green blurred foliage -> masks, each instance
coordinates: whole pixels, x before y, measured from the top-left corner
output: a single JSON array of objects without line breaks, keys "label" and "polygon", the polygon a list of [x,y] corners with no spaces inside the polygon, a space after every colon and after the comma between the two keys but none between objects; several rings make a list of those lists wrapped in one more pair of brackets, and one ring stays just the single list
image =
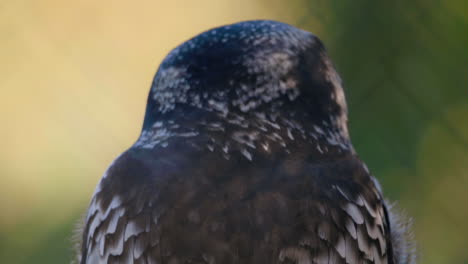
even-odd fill
[{"label": "green blurred foliage", "polygon": [[[468,215],[468,118],[468,5],[466,1],[406,1],[402,0],[390,1],[359,0],[355,1],[312,1],[303,1],[309,8],[311,16],[320,16],[324,26],[324,39],[343,79],[347,93],[350,115],[350,131],[356,149],[382,183],[387,197],[397,201],[413,217],[420,263],[468,263],[468,254],[465,249],[468,244],[468,227],[465,223]],[[307,29],[313,31],[314,24],[309,24],[307,13],[303,20]],[[313,6],[326,6],[318,11]]]},{"label": "green blurred foliage", "polygon": [[187,4],[143,1],[136,3],[116,1],[113,5],[88,1],[81,3],[65,2],[71,6],[48,0],[41,4],[25,1],[0,6],[0,31],[4,39],[0,53],[7,63],[0,70],[6,74],[0,80],[1,92],[7,92],[0,120],[5,129],[0,131],[5,144],[0,153],[0,172],[2,176],[0,188],[0,263],[65,263],[71,260],[72,234],[76,223],[87,206],[94,187],[108,163],[136,139],[141,123],[147,91],[156,66],[170,48],[203,30],[219,25],[247,19],[266,18],[284,21],[311,31],[323,40],[343,79],[348,100],[351,135],[356,149],[383,185],[386,196],[395,201],[413,218],[420,263],[468,263],[468,226],[465,221],[468,217],[468,104],[468,2],[463,0],[434,1],[313,0],[277,1],[212,1]]}]

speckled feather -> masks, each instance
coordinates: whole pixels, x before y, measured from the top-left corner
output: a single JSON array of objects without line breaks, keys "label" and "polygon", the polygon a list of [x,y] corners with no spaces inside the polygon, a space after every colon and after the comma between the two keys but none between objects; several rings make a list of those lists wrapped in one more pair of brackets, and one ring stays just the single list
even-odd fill
[{"label": "speckled feather", "polygon": [[346,126],[347,111],[341,82],[321,43],[314,35],[282,23],[270,21],[248,21],[207,31],[173,50],[162,63],[151,88],[142,134],[136,143],[114,161],[104,175],[93,196],[83,230],[79,263],[153,263],[166,264],[205,263],[285,263],[307,264],[338,263],[411,263],[411,253],[400,246],[408,245],[404,235],[392,240],[399,232],[392,229],[397,217],[388,211],[376,178],[372,177],[353,149]]}]

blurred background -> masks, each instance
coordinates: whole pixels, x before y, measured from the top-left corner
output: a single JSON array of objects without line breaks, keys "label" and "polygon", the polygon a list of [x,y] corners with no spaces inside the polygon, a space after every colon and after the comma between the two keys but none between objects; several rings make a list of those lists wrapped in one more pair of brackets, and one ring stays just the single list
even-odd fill
[{"label": "blurred background", "polygon": [[2,99],[0,107],[0,263],[68,263],[72,257],[71,236],[76,223],[85,211],[96,184],[111,161],[137,139],[142,123],[147,94],[154,74],[163,57],[175,46],[200,32],[219,25],[250,19],[274,19],[289,23],[313,32],[323,40],[344,81],[350,112],[350,129],[355,147],[382,184],[387,197],[395,201],[414,219],[414,228],[421,263],[468,263],[468,52],[468,1],[403,0],[385,1],[363,0],[345,1],[303,0],[281,1],[277,0],[119,1],[111,0],[97,1],[20,0],[0,2],[0,86]]}]

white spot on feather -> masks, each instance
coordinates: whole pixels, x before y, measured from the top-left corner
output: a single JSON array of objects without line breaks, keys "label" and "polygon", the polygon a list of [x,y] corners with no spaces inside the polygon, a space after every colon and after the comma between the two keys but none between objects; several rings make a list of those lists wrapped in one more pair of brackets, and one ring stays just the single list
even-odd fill
[{"label": "white spot on feather", "polygon": [[241,154],[245,157],[250,161],[252,161],[252,154],[248,151],[246,149],[242,149],[241,152]]}]

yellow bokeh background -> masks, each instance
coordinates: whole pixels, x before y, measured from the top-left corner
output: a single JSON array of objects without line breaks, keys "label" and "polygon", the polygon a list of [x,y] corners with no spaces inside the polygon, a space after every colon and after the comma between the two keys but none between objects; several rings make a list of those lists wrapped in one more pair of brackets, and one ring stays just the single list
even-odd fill
[{"label": "yellow bokeh background", "polygon": [[[130,4],[126,1],[23,1],[4,3],[1,11],[2,39],[0,54],[3,62],[0,66],[3,101],[1,114],[3,147],[0,153],[4,172],[1,182],[3,191],[0,195],[2,201],[16,201],[1,203],[2,216],[0,225],[13,224],[40,208],[40,213],[57,220],[70,214],[89,197],[94,186],[107,165],[115,156],[133,143],[137,138],[142,122],[147,93],[158,64],[172,48],[196,34],[215,26],[242,20],[275,16],[266,3],[245,0],[241,1],[143,1]],[[285,14],[278,18],[289,19]]]},{"label": "yellow bokeh background", "polygon": [[[0,150],[0,211],[0,224],[5,242],[10,247],[16,249],[33,247],[42,242],[40,238],[60,224],[74,217],[78,220],[77,212],[85,210],[95,185],[110,162],[137,139],[142,123],[147,94],[154,74],[160,62],[171,49],[182,42],[207,29],[224,24],[250,19],[273,18],[292,21],[295,7],[275,9],[271,5],[279,6],[281,2],[239,0],[225,1],[206,0],[200,1],[65,1],[43,0],[39,1],[3,1],[0,5],[0,30],[1,34],[0,53],[0,85],[2,97],[0,116],[2,146]],[[30,235],[16,236],[24,225],[31,227]]]}]

